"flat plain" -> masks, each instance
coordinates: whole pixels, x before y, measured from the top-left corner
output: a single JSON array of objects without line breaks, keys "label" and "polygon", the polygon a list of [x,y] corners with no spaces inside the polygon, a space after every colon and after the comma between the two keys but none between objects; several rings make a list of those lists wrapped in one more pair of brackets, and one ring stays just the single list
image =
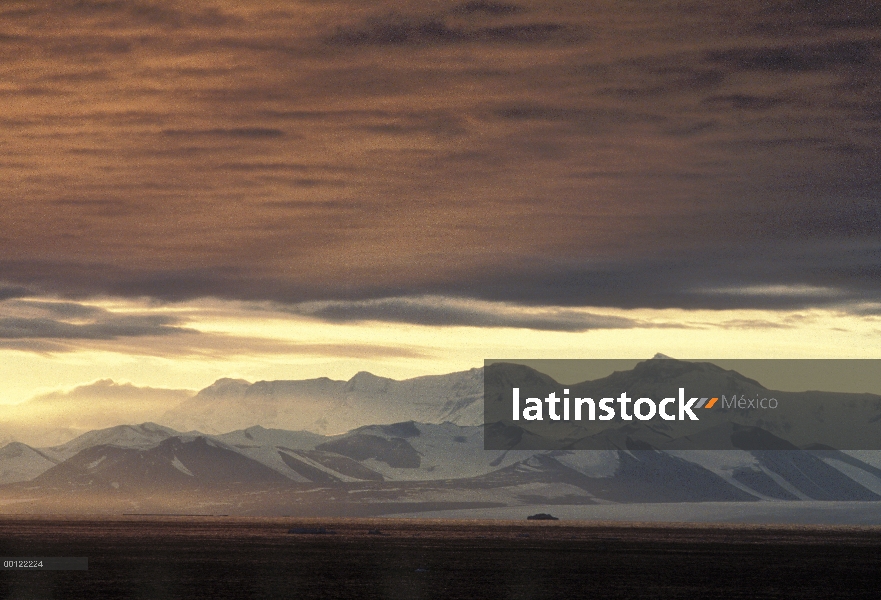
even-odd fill
[{"label": "flat plain", "polygon": [[89,571],[0,571],[0,597],[19,600],[58,598],[270,598],[468,598],[552,599],[557,598],[877,598],[876,575],[881,567],[881,528],[871,527],[651,524],[599,522],[462,521],[406,519],[316,519],[179,516],[132,516],[115,518],[3,517],[0,521],[0,553],[3,557],[87,556]]}]

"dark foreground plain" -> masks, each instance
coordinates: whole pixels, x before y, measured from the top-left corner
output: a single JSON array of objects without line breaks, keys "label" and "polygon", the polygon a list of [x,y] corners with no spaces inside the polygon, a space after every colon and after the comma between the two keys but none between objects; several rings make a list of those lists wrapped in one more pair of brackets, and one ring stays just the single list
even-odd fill
[{"label": "dark foreground plain", "polygon": [[[226,599],[239,598],[541,599],[570,598],[878,598],[877,575],[881,570],[881,529],[852,527],[635,525],[604,523],[479,521],[255,519],[170,516],[105,519],[0,517],[0,554],[4,556],[87,556],[89,571],[0,571],[0,597],[19,600],[62,598]],[[287,533],[291,529],[310,532],[322,527],[334,533]]]}]

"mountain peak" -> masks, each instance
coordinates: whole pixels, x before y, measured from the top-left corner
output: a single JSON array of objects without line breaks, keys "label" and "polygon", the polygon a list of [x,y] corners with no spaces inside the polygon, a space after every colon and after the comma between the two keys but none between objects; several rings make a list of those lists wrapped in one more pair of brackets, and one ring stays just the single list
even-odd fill
[{"label": "mountain peak", "polygon": [[211,396],[218,396],[239,395],[244,394],[245,390],[252,384],[244,379],[222,378],[216,381],[211,385],[199,391],[198,396],[208,395]]},{"label": "mountain peak", "polygon": [[347,382],[346,391],[360,391],[381,392],[387,390],[392,380],[372,374],[366,371],[359,371]]},{"label": "mountain peak", "polygon": [[250,385],[250,383],[246,380],[238,378],[221,378],[213,382],[215,383],[208,387],[220,386],[218,387],[233,385]]},{"label": "mountain peak", "polygon": [[349,382],[355,381],[368,380],[366,381],[373,380],[377,380],[382,378],[367,371],[359,371],[351,378],[350,378]]}]

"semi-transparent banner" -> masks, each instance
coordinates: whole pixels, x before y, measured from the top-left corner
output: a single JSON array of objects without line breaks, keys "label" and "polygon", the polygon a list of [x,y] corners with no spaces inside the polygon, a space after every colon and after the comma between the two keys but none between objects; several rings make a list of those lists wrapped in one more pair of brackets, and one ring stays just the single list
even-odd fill
[{"label": "semi-transparent banner", "polygon": [[563,360],[485,360],[484,379],[485,449],[562,450],[566,449],[623,450],[655,449],[660,450],[881,450],[881,359],[760,359],[680,360],[656,358],[644,361],[603,359]]}]

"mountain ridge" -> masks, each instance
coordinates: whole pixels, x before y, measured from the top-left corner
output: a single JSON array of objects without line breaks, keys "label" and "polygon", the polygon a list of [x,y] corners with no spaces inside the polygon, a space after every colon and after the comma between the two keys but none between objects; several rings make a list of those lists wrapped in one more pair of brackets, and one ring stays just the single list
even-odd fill
[{"label": "mountain ridge", "polygon": [[[345,509],[354,515],[395,513],[402,504],[433,510],[464,503],[500,506],[585,506],[610,503],[783,502],[881,502],[881,453],[848,453],[824,450],[758,451],[667,451],[643,448],[596,451],[484,451],[481,426],[406,422],[389,425],[369,425],[335,436],[254,427],[217,436],[193,432],[182,433],[152,424],[111,428],[82,437],[77,447],[96,442],[59,462],[45,461],[36,475],[0,485],[0,506],[13,513],[24,499],[63,512],[81,512],[94,505],[111,511],[151,505],[155,510],[191,510],[209,505],[231,514],[285,514],[292,509],[319,512]],[[44,451],[16,443],[0,448],[0,473],[15,452],[34,457]],[[154,434],[150,445],[131,431]]]},{"label": "mountain ridge", "polygon": [[[724,449],[699,451],[673,447],[664,430],[653,437],[639,437],[630,423],[617,422],[593,435],[605,436],[601,450],[576,450],[577,435],[566,449],[534,449],[519,444],[535,434],[513,426],[504,430],[512,445],[500,450],[484,450],[486,428],[506,427],[500,423],[483,424],[483,369],[397,381],[361,372],[345,382],[325,378],[251,383],[224,377],[192,397],[205,410],[200,418],[216,417],[214,423],[222,425],[226,410],[235,411],[242,422],[262,421],[222,433],[149,422],[92,430],[57,446],[35,447],[15,441],[0,449],[0,509],[6,512],[110,512],[143,511],[192,513],[209,509],[220,514],[376,515],[475,507],[561,506],[586,507],[606,504],[728,502],[738,503],[881,502],[881,451],[841,451],[810,444],[799,448],[775,435],[771,420],[763,428],[709,421],[701,435],[728,440]],[[630,370],[568,386],[595,395],[625,384],[645,389],[661,380],[692,386],[738,385],[745,390],[766,390],[759,382],[708,363],[642,362]],[[524,376],[538,387],[556,384],[553,378],[522,365],[514,365],[511,372],[495,372],[490,377]],[[303,409],[302,429],[271,426],[267,421],[283,421]],[[761,441],[778,440],[778,450],[764,450]],[[306,429],[327,418],[323,432]],[[861,399],[871,405],[875,396]]]}]

